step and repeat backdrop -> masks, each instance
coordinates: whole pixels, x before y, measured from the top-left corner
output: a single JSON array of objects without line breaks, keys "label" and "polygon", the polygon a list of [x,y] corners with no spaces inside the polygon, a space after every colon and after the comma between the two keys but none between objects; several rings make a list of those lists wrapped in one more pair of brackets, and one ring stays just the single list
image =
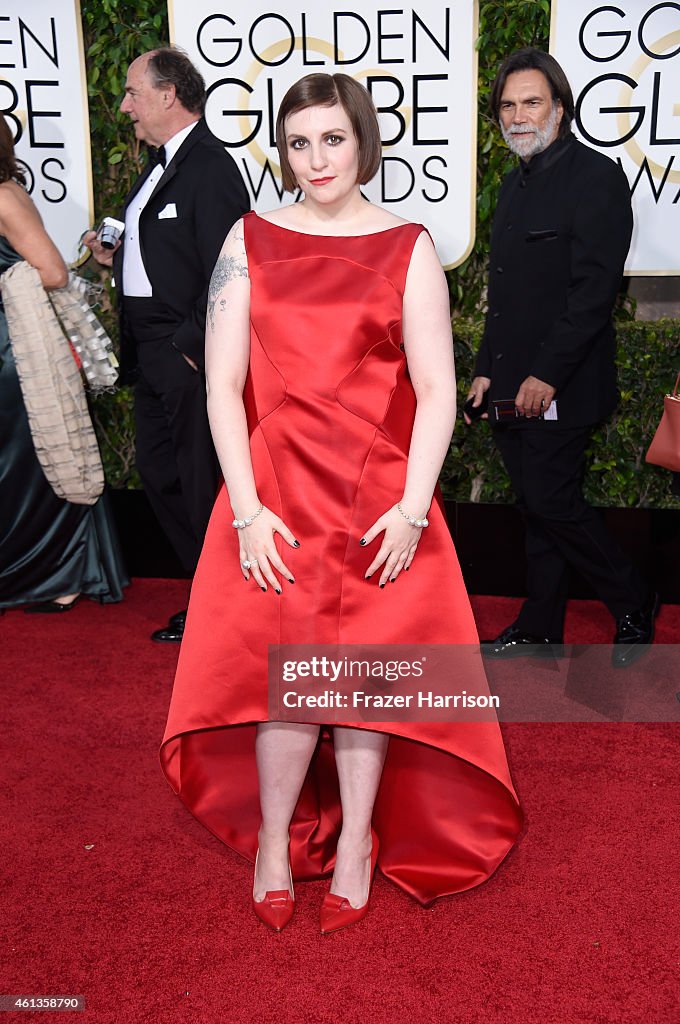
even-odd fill
[{"label": "step and repeat backdrop", "polygon": [[90,134],[81,19],[79,0],[3,0],[0,4],[0,108],[12,132],[17,156],[26,176],[28,188],[41,213],[47,229],[68,262],[76,260],[80,235],[92,224],[94,206],[90,151]]},{"label": "step and repeat backdrop", "polygon": [[596,5],[578,0],[552,0],[551,51],[567,73],[576,101],[575,134],[585,143],[620,161],[629,181],[634,202],[635,230],[626,270],[630,275],[680,275],[680,2],[649,3],[642,0],[620,0],[614,5]]},{"label": "step and repeat backdrop", "polygon": [[[475,204],[478,4],[472,0],[443,3],[427,0],[397,9],[365,0],[354,11],[346,4],[280,0],[275,6],[256,0],[246,4],[223,0],[168,0],[171,41],[185,48],[205,77],[208,89],[207,121],[238,162],[255,207],[262,211],[295,199],[282,191],[274,135],[275,114],[285,90],[301,76],[317,71],[349,73],[370,90],[379,113],[384,152],[380,173],[364,190],[370,199],[430,228],[443,264],[454,268],[466,258],[474,242]],[[594,6],[584,0],[552,0],[551,51],[567,71],[576,99],[575,133],[585,143],[619,161],[629,179],[637,224],[626,273],[637,275],[680,275],[680,3],[621,0],[614,5]],[[31,190],[49,231],[68,261],[75,260],[80,235],[94,220],[87,98],[79,0],[4,0],[0,5],[0,108],[12,132]]]},{"label": "step and repeat backdrop", "polygon": [[394,213],[429,226],[443,264],[451,268],[464,261],[474,243],[476,146],[477,4],[464,0],[448,4],[425,0],[414,6],[394,9],[372,0],[362,0],[356,13],[345,3],[323,5],[292,0],[231,4],[216,0],[170,0],[169,7],[171,39],[186,50],[204,75],[208,88],[207,120],[213,132],[229,146],[241,169],[256,207],[263,210],[294,199],[282,193],[273,130],[279,103],[289,86],[306,74],[344,72],[369,89],[379,113],[383,151],[381,170],[363,190],[372,201],[388,206]]}]

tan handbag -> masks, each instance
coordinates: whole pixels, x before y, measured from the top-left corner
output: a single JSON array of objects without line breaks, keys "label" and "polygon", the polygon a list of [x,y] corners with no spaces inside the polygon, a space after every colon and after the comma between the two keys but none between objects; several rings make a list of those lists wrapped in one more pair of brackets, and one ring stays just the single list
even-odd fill
[{"label": "tan handbag", "polygon": [[16,263],[3,274],[0,282],[9,335],[36,455],[47,480],[57,496],[77,504],[94,504],[104,489],[104,474],[97,441],[90,417],[81,376],[70,346],[36,270],[24,261]]},{"label": "tan handbag", "polygon": [[646,462],[680,473],[680,396],[677,392],[680,380],[679,372],[672,395],[668,393],[664,399],[664,409],[662,417],[646,456]]}]

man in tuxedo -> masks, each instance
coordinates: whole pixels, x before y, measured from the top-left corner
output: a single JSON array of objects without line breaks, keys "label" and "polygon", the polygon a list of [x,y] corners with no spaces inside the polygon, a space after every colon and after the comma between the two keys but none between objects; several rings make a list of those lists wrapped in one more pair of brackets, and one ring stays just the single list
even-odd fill
[{"label": "man in tuxedo", "polygon": [[[205,92],[204,79],[181,50],[166,47],[141,55],[129,67],[121,110],[130,116],[138,140],[154,148],[155,155],[126,198],[123,216],[126,228],[117,249],[106,251],[90,231],[84,240],[100,263],[113,266],[120,312],[121,379],[135,384],[136,461],[144,487],[157,517],[187,571],[195,569],[219,481],[219,466],[212,443],[206,409],[204,369],[204,333],[209,280],[224,239],[234,222],[250,208],[247,193],[235,162],[204,122]],[[179,612],[151,636],[158,642],[179,642],[183,634],[185,612]]]},{"label": "man in tuxedo", "polygon": [[581,144],[571,132],[575,101],[561,66],[548,54],[527,47],[503,62],[492,90],[491,109],[510,148],[519,158],[519,165],[502,182],[491,237],[487,319],[466,407],[466,423],[487,402],[487,416],[526,523],[527,597],[515,622],[481,648],[486,656],[499,658],[550,651],[550,645],[562,643],[570,565],[579,569],[611,612],[616,623],[612,661],[615,667],[629,666],[652,643],[658,600],[607,531],[599,515],[586,502],[581,489],[586,450],[593,427],[612,412],[616,404],[615,337],[612,314],[634,225],[628,183],[620,167],[607,157]]}]

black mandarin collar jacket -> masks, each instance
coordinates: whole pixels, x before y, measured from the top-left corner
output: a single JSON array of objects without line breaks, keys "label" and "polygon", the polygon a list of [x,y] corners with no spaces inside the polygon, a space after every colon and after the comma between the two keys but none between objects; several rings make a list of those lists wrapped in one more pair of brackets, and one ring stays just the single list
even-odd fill
[{"label": "black mandarin collar jacket", "polygon": [[550,429],[592,425],[607,416],[616,405],[615,336],[611,318],[633,229],[629,183],[618,163],[580,143],[571,133],[511,172],[502,183],[492,230],[489,272],[488,313],[474,373],[491,378],[490,400],[514,399],[523,380],[530,374],[556,387],[558,421],[543,424]]}]

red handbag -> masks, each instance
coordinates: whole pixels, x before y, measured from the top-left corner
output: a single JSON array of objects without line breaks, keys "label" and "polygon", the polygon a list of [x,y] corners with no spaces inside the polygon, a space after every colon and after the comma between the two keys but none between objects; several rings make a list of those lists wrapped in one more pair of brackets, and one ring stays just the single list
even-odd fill
[{"label": "red handbag", "polygon": [[664,396],[664,409],[661,420],[645,458],[647,462],[680,473],[680,396],[677,392],[680,380],[679,372],[673,393]]}]

